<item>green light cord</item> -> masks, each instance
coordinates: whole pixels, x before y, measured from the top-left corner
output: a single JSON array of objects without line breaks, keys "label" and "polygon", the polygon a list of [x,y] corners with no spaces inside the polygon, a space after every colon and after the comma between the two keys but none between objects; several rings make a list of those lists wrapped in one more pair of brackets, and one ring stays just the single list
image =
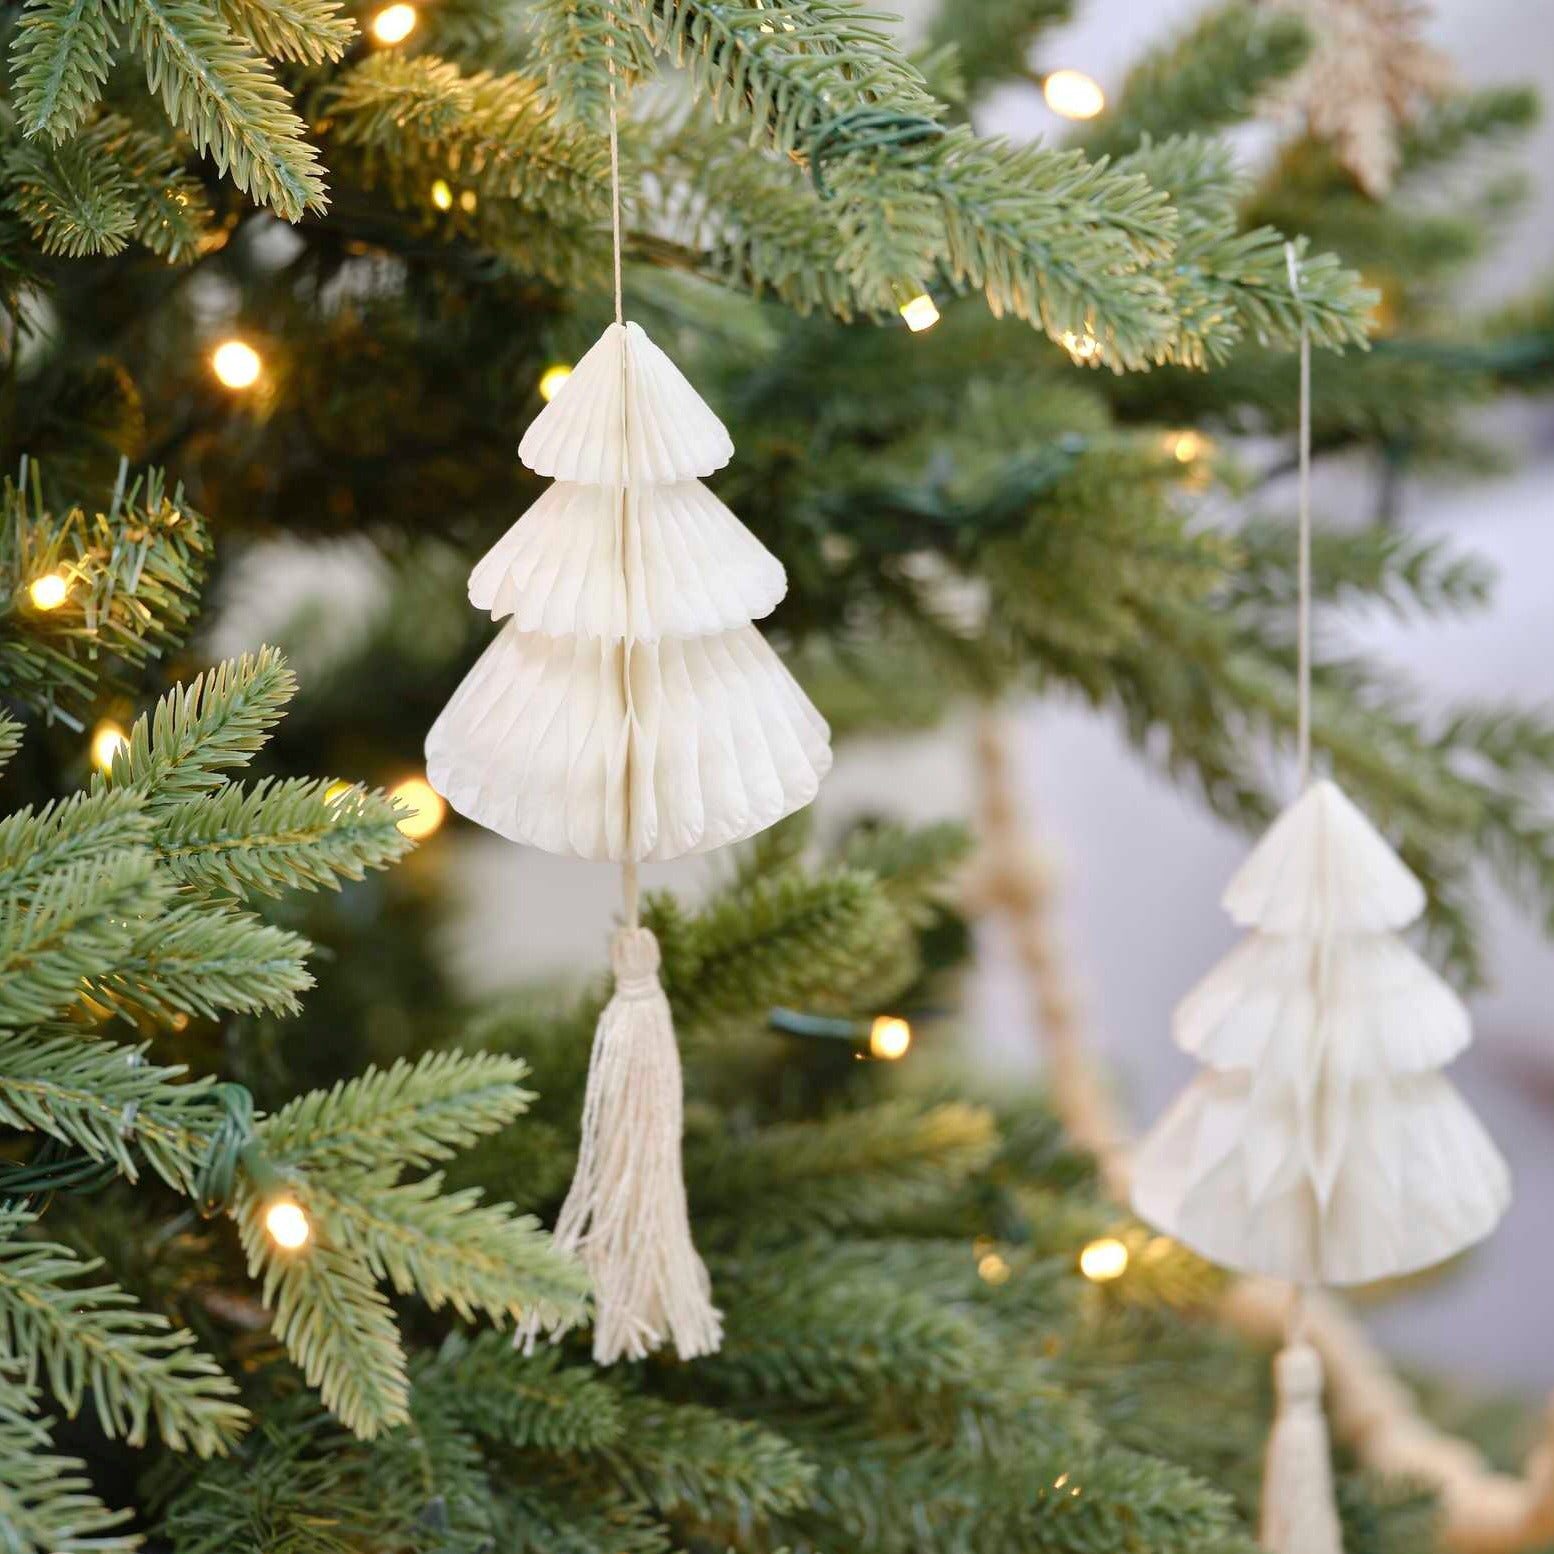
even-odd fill
[{"label": "green light cord", "polygon": [[[210,1218],[231,1208],[241,1177],[245,1174],[261,1195],[269,1195],[284,1185],[284,1179],[260,1151],[254,1131],[255,1109],[252,1094],[241,1084],[226,1081],[209,1086],[198,1099],[219,1106],[221,1114],[193,1180],[194,1203],[201,1216]],[[6,1208],[41,1215],[55,1193],[85,1193],[101,1190],[120,1173],[113,1158],[100,1159],[75,1150],[53,1136],[47,1137],[29,1162],[0,1165],[0,1201]]]},{"label": "green light cord", "polygon": [[886,150],[922,144],[945,134],[944,126],[928,117],[865,107],[844,113],[820,126],[811,138],[808,148],[809,169],[818,197],[827,201],[835,196],[826,181],[825,171],[827,163],[836,157],[874,150]]}]

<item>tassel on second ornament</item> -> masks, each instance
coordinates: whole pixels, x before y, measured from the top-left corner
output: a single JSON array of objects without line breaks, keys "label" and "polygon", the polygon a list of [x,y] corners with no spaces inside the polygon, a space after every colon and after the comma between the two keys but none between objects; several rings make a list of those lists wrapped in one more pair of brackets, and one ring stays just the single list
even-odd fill
[{"label": "tassel on second ornament", "polygon": [[[627,922],[611,946],[615,991],[599,1021],[588,1079],[577,1172],[555,1229],[557,1245],[577,1251],[595,1282],[594,1356],[602,1363],[639,1358],[670,1341],[683,1359],[717,1350],[722,1326],[690,1230],[681,1162],[682,1100],[679,1059],[654,936],[637,922],[635,865],[741,841],[812,800],[830,763],[829,729],[750,621],[771,611],[786,591],[783,567],[700,481],[733,455],[727,430],[637,324],[611,324],[524,436],[519,454],[531,469],[558,481],[472,571],[470,601],[508,622],[453,696],[427,737],[428,778],[458,812],[519,843],[625,865]],[[536,1312],[520,1335],[532,1344],[547,1316]]]}]

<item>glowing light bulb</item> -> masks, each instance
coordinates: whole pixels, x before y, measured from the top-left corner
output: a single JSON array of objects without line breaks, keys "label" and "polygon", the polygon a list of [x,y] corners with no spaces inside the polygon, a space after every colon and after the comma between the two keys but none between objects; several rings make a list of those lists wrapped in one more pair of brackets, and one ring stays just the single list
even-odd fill
[{"label": "glowing light bulb", "polygon": [[1078,334],[1073,331],[1064,331],[1061,337],[1061,342],[1073,361],[1080,364],[1098,360],[1101,353],[1100,341],[1090,333]]},{"label": "glowing light bulb", "polygon": [[375,14],[371,24],[373,36],[380,44],[391,45],[398,44],[408,37],[417,24],[418,16],[415,7],[406,3],[394,3]]},{"label": "glowing light bulb", "polygon": [[452,190],[446,180],[439,178],[433,182],[430,188],[430,196],[432,204],[440,211],[447,211],[451,209],[454,201]]},{"label": "glowing light bulb", "polygon": [[97,724],[91,739],[90,750],[92,763],[105,773],[111,771],[116,754],[129,743],[127,737],[121,726],[111,720],[103,720]]},{"label": "glowing light bulb", "polygon": [[1073,120],[1088,120],[1100,114],[1105,106],[1104,93],[1096,81],[1083,72],[1071,69],[1063,69],[1048,74],[1043,83],[1043,94],[1048,107],[1057,114]]},{"label": "glowing light bulb", "polygon": [[939,321],[940,313],[931,296],[923,293],[912,298],[900,307],[899,312],[913,333],[926,331]]},{"label": "glowing light bulb", "polygon": [[478,203],[478,196],[475,190],[465,189],[458,194],[458,202],[460,209],[466,213],[472,213],[476,210]]},{"label": "glowing light bulb", "polygon": [[1179,433],[1170,434],[1167,439],[1167,449],[1178,462],[1185,464],[1191,463],[1206,451],[1208,444],[1207,439],[1195,430],[1189,429]]},{"label": "glowing light bulb", "polygon": [[331,782],[324,792],[324,802],[328,805],[334,806],[338,805],[349,796],[357,793],[357,784],[342,779]]},{"label": "glowing light bulb", "polygon": [[1007,1261],[994,1251],[982,1256],[978,1263],[978,1274],[986,1282],[994,1286],[1001,1285],[1009,1279],[1012,1271]]},{"label": "glowing light bulb", "polygon": [[311,1237],[311,1224],[304,1210],[294,1200],[283,1198],[274,1201],[267,1208],[265,1216],[265,1227],[272,1240],[280,1247],[287,1250],[296,1250],[305,1245]]},{"label": "glowing light bulb", "polygon": [[34,580],[29,589],[29,594],[34,607],[44,611],[53,610],[63,603],[68,593],[68,585],[64,577],[57,573],[48,573]]},{"label": "glowing light bulb", "polygon": [[435,833],[442,825],[446,812],[445,802],[423,777],[409,777],[396,784],[390,791],[390,797],[408,807],[412,812],[401,818],[397,826],[402,833],[416,840],[421,840]]},{"label": "glowing light bulb", "polygon": [[538,390],[542,399],[548,404],[552,400],[572,374],[573,369],[571,365],[558,363],[547,368],[539,380]]},{"label": "glowing light bulb", "polygon": [[899,1059],[906,1053],[912,1043],[912,1032],[908,1021],[901,1017],[881,1015],[873,1021],[869,1038],[869,1050],[873,1057],[889,1060]]},{"label": "glowing light bulb", "polygon": [[239,390],[251,387],[258,380],[262,367],[261,358],[255,349],[241,339],[231,339],[220,344],[211,355],[211,366],[218,380],[226,387]]},{"label": "glowing light bulb", "polygon": [[1125,1272],[1129,1262],[1129,1251],[1125,1244],[1116,1238],[1108,1237],[1092,1241],[1081,1252],[1079,1262],[1081,1273],[1093,1282],[1102,1283],[1117,1279]]}]

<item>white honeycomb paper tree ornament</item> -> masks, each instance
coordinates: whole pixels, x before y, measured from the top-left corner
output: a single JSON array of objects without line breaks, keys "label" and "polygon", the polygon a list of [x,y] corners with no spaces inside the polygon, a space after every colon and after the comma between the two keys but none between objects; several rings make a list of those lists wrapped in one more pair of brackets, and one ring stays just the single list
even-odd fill
[{"label": "white honeycomb paper tree ornament", "polygon": [[[520,844],[625,866],[628,921],[611,946],[616,989],[599,1022],[586,1096],[578,1170],[555,1229],[558,1243],[579,1253],[595,1284],[595,1354],[602,1363],[639,1358],[669,1340],[683,1358],[715,1351],[722,1327],[689,1228],[681,1163],[682,1096],[679,1060],[653,936],[636,922],[636,864],[699,852],[745,839],[813,800],[831,759],[828,727],[751,622],[773,610],[787,588],[783,567],[700,481],[730,461],[734,447],[722,423],[636,323],[613,322],[523,436],[519,455],[532,470],[557,481],[472,571],[470,601],[507,623],[452,697],[426,738],[429,781],[459,813]],[[542,1311],[525,1328],[529,1342],[547,1322]]]},{"label": "white honeycomb paper tree ornament", "polygon": [[1229,916],[1252,933],[1180,1003],[1172,1023],[1175,1043],[1206,1067],[1145,1140],[1136,1157],[1134,1203],[1141,1215],[1217,1264],[1302,1285],[1351,1285],[1407,1274],[1445,1260],[1489,1234],[1509,1203],[1508,1170],[1491,1140],[1441,1070],[1470,1043],[1468,1012],[1449,986],[1398,936],[1426,906],[1422,886],[1356,807],[1330,781],[1317,781],[1279,818],[1232,880],[1222,900]]},{"label": "white honeycomb paper tree ornament", "polygon": [[[1204,1256],[1238,1271],[1287,1281],[1292,1288],[1284,1345],[1275,1362],[1277,1411],[1264,1462],[1261,1543],[1278,1554],[1341,1554],[1319,1355],[1305,1337],[1303,1292],[1307,1287],[1359,1284],[1420,1270],[1452,1256],[1491,1233],[1510,1201],[1509,1173],[1496,1147],[1441,1070],[1471,1042],[1468,1012],[1445,982],[1398,936],[1426,910],[1424,888],[1355,805],[1330,780],[1311,781],[1311,435],[1309,338],[1303,326],[1300,347],[1297,672],[1299,797],[1275,822],[1227,887],[1222,905],[1251,935],[1189,994],[1174,1013],[1173,1038],[1205,1067],[1146,1138],[1132,1161],[1132,1202],[1139,1216]],[[1299,251],[1286,244],[1291,290],[1300,303]]]}]

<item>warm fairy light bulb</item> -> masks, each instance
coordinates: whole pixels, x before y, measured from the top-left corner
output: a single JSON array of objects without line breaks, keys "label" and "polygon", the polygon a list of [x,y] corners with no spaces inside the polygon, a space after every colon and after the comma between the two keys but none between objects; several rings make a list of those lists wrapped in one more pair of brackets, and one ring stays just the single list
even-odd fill
[{"label": "warm fairy light bulb", "polygon": [[68,593],[68,585],[64,577],[57,573],[49,573],[38,578],[30,585],[29,594],[34,607],[44,611],[53,610],[63,603]]},{"label": "warm fairy light bulb", "polygon": [[571,365],[558,363],[547,368],[539,380],[538,390],[541,397],[546,403],[552,401],[563,385],[571,377],[573,369]]},{"label": "warm fairy light bulb", "polygon": [[253,347],[240,339],[231,339],[220,344],[211,355],[211,366],[218,380],[226,387],[239,390],[249,388],[258,380],[262,366],[261,358]]},{"label": "warm fairy light bulb", "polygon": [[405,778],[390,790],[390,797],[413,811],[400,819],[398,827],[402,833],[416,840],[425,839],[438,830],[445,818],[446,806],[443,799],[423,777]]},{"label": "warm fairy light bulb", "polygon": [[91,740],[91,760],[104,773],[111,771],[116,754],[128,744],[127,736],[121,726],[111,720],[103,720],[96,725]]},{"label": "warm fairy light bulb", "polygon": [[265,1227],[272,1240],[280,1247],[287,1250],[296,1250],[305,1245],[311,1237],[310,1221],[301,1206],[289,1198],[281,1198],[271,1203],[266,1210]]},{"label": "warm fairy light bulb", "polygon": [[1062,333],[1061,342],[1074,362],[1081,364],[1097,359],[1101,349],[1099,340],[1088,332],[1080,334],[1067,330]]},{"label": "warm fairy light bulb", "polygon": [[989,1252],[979,1259],[977,1269],[979,1276],[986,1282],[994,1286],[1001,1285],[1009,1279],[1012,1271],[1007,1261],[996,1252]]},{"label": "warm fairy light bulb", "polygon": [[1129,1251],[1125,1244],[1116,1238],[1106,1237],[1091,1242],[1081,1252],[1079,1262],[1081,1273],[1093,1282],[1102,1283],[1114,1280],[1125,1272],[1129,1261]]},{"label": "warm fairy light bulb", "polygon": [[1207,447],[1207,439],[1197,431],[1189,429],[1178,433],[1169,434],[1167,441],[1167,449],[1177,461],[1184,464],[1191,463],[1202,455]]},{"label": "warm fairy light bulb", "polygon": [[418,19],[415,7],[406,3],[396,3],[388,6],[376,14],[371,23],[372,32],[376,40],[382,44],[393,45],[402,42],[414,30]]},{"label": "warm fairy light bulb", "polygon": [[873,1057],[889,1060],[899,1059],[906,1053],[912,1042],[912,1032],[908,1021],[902,1017],[881,1015],[873,1021],[869,1038],[869,1050]]},{"label": "warm fairy light bulb", "polygon": [[478,203],[478,196],[475,190],[465,189],[458,194],[458,202],[460,209],[466,213],[472,213],[476,210]]},{"label": "warm fairy light bulb", "polygon": [[430,190],[431,203],[440,211],[447,211],[451,209],[454,201],[452,190],[446,180],[439,178],[432,183]]},{"label": "warm fairy light bulb", "polygon": [[1063,117],[1076,120],[1088,120],[1100,114],[1105,106],[1104,93],[1096,81],[1083,72],[1071,69],[1063,69],[1048,74],[1043,83],[1043,94],[1048,107]]},{"label": "warm fairy light bulb", "polygon": [[939,321],[940,313],[931,296],[925,293],[921,293],[903,304],[898,311],[913,333],[926,331]]}]

